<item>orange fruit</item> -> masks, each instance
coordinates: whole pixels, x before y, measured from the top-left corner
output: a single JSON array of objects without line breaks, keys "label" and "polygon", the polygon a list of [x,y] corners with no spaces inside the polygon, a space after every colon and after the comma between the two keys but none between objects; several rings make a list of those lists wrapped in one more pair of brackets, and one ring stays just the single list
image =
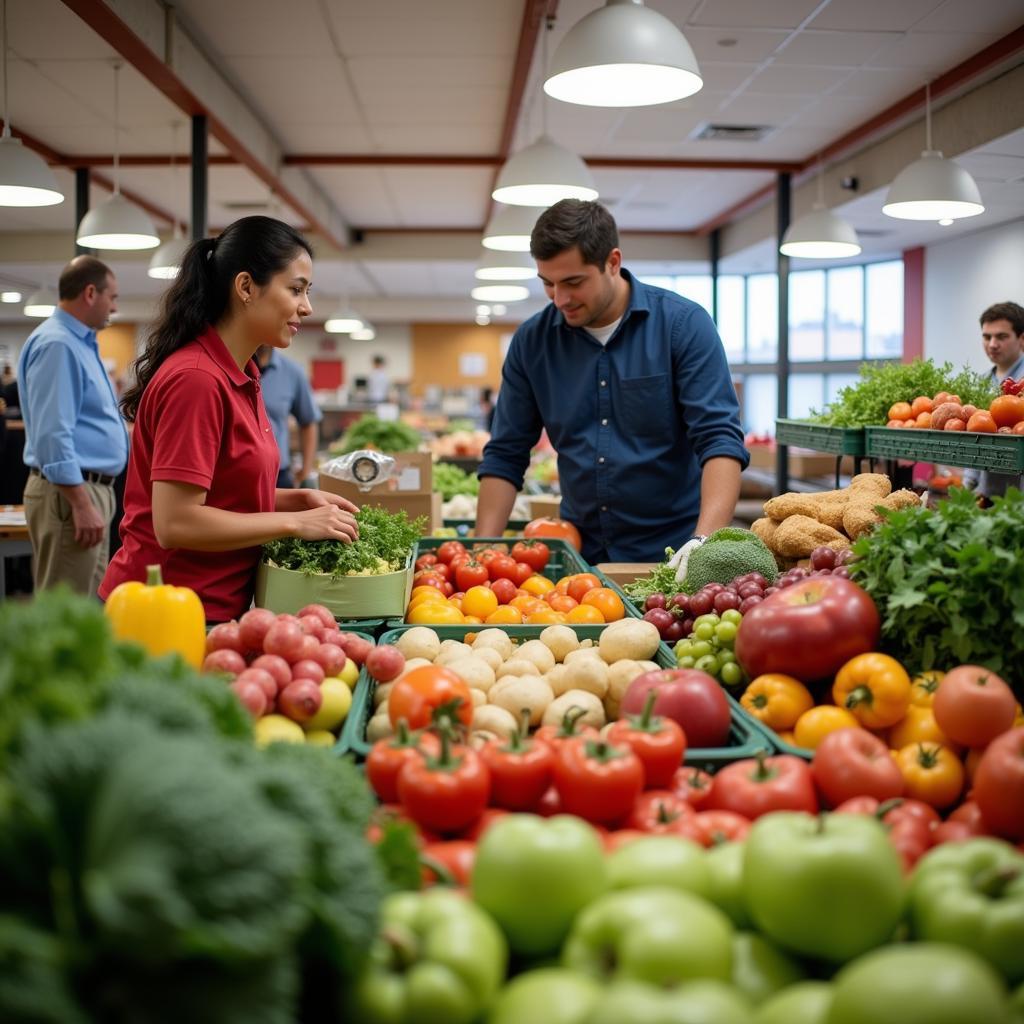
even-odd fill
[{"label": "orange fruit", "polygon": [[547,602],[555,612],[567,613],[578,606],[579,602],[565,594],[556,594]]},{"label": "orange fruit", "polygon": [[927,429],[932,427],[932,415],[930,411],[921,411],[916,418],[916,425],[918,428]]},{"label": "orange fruit", "polygon": [[913,409],[909,402],[897,402],[892,405],[888,412],[887,419],[895,419],[906,420],[911,417]]},{"label": "orange fruit", "polygon": [[509,605],[504,605],[499,607],[484,619],[485,624],[521,624],[523,620],[523,616],[519,610]]},{"label": "orange fruit", "polygon": [[591,590],[602,586],[601,580],[595,575],[591,573],[581,573],[574,576],[570,582],[566,591],[568,595],[581,604],[585,593]]},{"label": "orange fruit", "polygon": [[535,611],[526,616],[525,623],[530,625],[539,624],[556,624],[565,623],[567,619],[566,614],[555,611],[549,607]]},{"label": "orange fruit", "polygon": [[606,621],[599,609],[593,605],[580,604],[566,614],[566,620],[569,623],[582,624],[601,624]]},{"label": "orange fruit", "polygon": [[994,399],[990,404],[989,411],[997,427],[1013,427],[1019,422],[1024,420],[1024,397],[1016,395],[1004,394]]},{"label": "orange fruit", "polygon": [[952,418],[954,419],[947,420],[943,427],[944,430],[951,431],[962,431],[966,429],[966,424],[964,420],[957,418]]},{"label": "orange fruit", "polygon": [[526,580],[522,585],[521,589],[534,596],[540,597],[554,590],[555,584],[547,578],[541,575],[534,575]]},{"label": "orange fruit", "polygon": [[580,605],[589,605],[598,609],[606,622],[617,621],[625,616],[625,608],[623,603],[616,593],[609,588],[599,587],[586,592]]},{"label": "orange fruit", "polygon": [[508,604],[519,611],[525,616],[535,611],[542,610],[547,604],[540,599],[526,594],[514,598]]},{"label": "orange fruit", "polygon": [[997,425],[991,414],[986,411],[978,411],[973,414],[967,422],[966,429],[971,432],[997,433]]},{"label": "orange fruit", "polygon": [[934,409],[933,399],[923,395],[915,398],[911,404],[911,413],[916,417],[925,412],[930,413]]}]

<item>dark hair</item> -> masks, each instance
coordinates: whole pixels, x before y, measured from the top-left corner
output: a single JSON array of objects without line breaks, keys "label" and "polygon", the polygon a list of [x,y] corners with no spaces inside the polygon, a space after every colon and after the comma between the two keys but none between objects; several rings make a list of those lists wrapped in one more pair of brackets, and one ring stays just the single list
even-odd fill
[{"label": "dark hair", "polygon": [[58,293],[60,300],[72,300],[78,298],[89,285],[93,285],[100,293],[108,287],[109,279],[114,275],[107,265],[95,257],[88,255],[80,255],[71,260],[63,269],[59,278]]},{"label": "dark hair", "polygon": [[1024,334],[1024,307],[1009,301],[995,304],[987,308],[980,317],[978,322],[982,325],[1004,319],[1010,322],[1014,334],[1019,336]]},{"label": "dark hair", "polygon": [[163,296],[157,320],[150,332],[143,352],[134,364],[135,382],[125,391],[120,405],[127,420],[134,420],[145,388],[164,360],[184,345],[198,337],[221,319],[227,310],[234,281],[238,274],[248,272],[257,286],[264,286],[276,274],[285,269],[302,249],[313,257],[313,251],[308,241],[292,227],[281,221],[263,216],[249,216],[233,222],[216,239],[201,239],[192,243],[185,252],[179,274]]},{"label": "dark hair", "polygon": [[575,247],[579,248],[584,262],[603,268],[612,250],[618,247],[619,241],[616,223],[606,208],[598,202],[564,199],[553,205],[540,215],[531,233],[530,252],[534,260],[547,260]]}]

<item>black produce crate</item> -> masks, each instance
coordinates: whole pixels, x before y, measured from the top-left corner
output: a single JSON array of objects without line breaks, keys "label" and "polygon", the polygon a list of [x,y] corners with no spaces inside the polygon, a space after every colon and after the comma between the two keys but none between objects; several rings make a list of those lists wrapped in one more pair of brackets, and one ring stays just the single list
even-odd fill
[{"label": "black produce crate", "polygon": [[866,427],[865,432],[867,453],[870,457],[926,462],[957,467],[968,467],[1005,473],[1024,473],[1024,435],[880,427]]},{"label": "black produce crate", "polygon": [[849,428],[835,427],[803,421],[786,419],[776,419],[776,442],[780,444],[799,447],[815,451],[840,455],[861,456],[865,454],[865,432],[863,428]]}]

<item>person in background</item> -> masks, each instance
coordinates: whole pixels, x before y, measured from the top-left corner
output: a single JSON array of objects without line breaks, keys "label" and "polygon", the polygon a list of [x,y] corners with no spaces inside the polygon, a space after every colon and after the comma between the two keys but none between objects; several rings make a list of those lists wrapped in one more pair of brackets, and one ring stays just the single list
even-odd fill
[{"label": "person in background", "polygon": [[21,352],[18,369],[22,418],[25,424],[24,463],[30,468],[23,499],[33,554],[34,589],[43,590],[64,582],[81,594],[95,594],[108,564],[109,528],[115,512],[113,485],[128,459],[128,437],[106,369],[101,360],[96,336],[117,309],[117,280],[108,266],[94,257],[82,255],[67,263],[60,276],[58,309],[32,332]]},{"label": "person in background", "polygon": [[367,396],[369,401],[373,403],[379,403],[387,401],[390,393],[390,377],[385,367],[386,363],[385,358],[379,354],[372,357],[372,368],[367,379]]},{"label": "person in background", "polygon": [[484,431],[490,432],[492,428],[495,406],[494,390],[489,387],[483,387],[481,391],[479,407],[479,411],[481,426]]},{"label": "person in background", "polygon": [[[1010,301],[994,304],[986,309],[979,318],[983,348],[986,355],[993,364],[989,377],[997,391],[1003,380],[1009,377],[1017,381],[1024,379],[1024,307]],[[962,474],[963,483],[989,502],[992,497],[1004,495],[1008,487],[1024,488],[1024,474],[1010,474],[986,471],[967,467]]]},{"label": "person in background", "polygon": [[[319,436],[318,424],[323,414],[317,405],[309,382],[302,368],[293,360],[276,351],[269,345],[263,345],[257,351],[255,359],[260,371],[263,400],[277,441],[280,459],[277,487],[288,488],[303,484],[313,476],[316,470],[315,457]],[[297,482],[292,472],[289,439],[289,416],[294,416],[299,426],[299,446],[302,462]]]},{"label": "person in background", "polygon": [[501,536],[533,448],[545,427],[558,456],[563,515],[581,530],[583,557],[590,563],[609,561],[661,562],[667,546],[676,547],[731,523],[739,492],[741,471],[748,463],[737,399],[721,341],[705,309],[677,294],[641,283],[623,267],[615,221],[600,203],[563,200],[542,213],[532,232],[530,249],[550,304],[517,329],[505,360],[492,433],[478,472],[481,481],[476,529],[479,536]]},{"label": "person in background", "polygon": [[9,385],[16,380],[13,368],[9,363],[5,363],[0,374],[0,397],[2,397],[2,391]]},{"label": "person in background", "polygon": [[269,217],[253,216],[233,222],[218,238],[197,240],[186,250],[179,275],[164,295],[159,315],[135,367],[135,383],[126,390],[121,405],[127,419],[135,424],[121,532],[122,547],[112,559],[99,591],[104,599],[121,582],[145,579],[147,565],[161,564],[165,583],[193,588],[203,602],[208,622],[223,622],[241,616],[252,603],[261,544],[280,537],[348,542],[356,537],[355,506],[340,497],[313,489],[277,489],[279,453],[261,394],[260,372],[253,358],[261,344],[284,350],[312,311],[308,294],[312,276],[312,251],[308,242],[289,225]]}]

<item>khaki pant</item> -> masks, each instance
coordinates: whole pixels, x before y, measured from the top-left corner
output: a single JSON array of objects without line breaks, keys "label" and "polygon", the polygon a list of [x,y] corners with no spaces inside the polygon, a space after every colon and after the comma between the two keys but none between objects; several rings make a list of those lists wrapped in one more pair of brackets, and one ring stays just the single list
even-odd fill
[{"label": "khaki pant", "polygon": [[[34,587],[38,592],[63,582],[79,593],[95,596],[105,573],[109,558],[109,528],[98,545],[85,549],[76,542],[74,523],[70,504],[57,487],[37,474],[30,474],[24,492],[25,513],[33,552],[33,569]],[[112,486],[85,482],[90,498],[109,527],[115,513],[115,496]]]}]

